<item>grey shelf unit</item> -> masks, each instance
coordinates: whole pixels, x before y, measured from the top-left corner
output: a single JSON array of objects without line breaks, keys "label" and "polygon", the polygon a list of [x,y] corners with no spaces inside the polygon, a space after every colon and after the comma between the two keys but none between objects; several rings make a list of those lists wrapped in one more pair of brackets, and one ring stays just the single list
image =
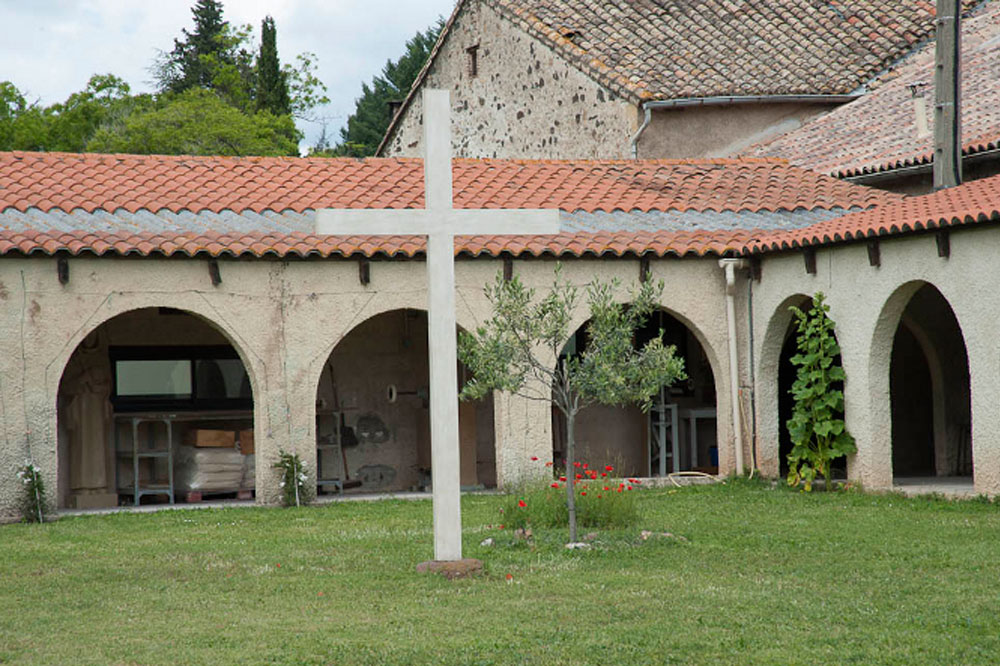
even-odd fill
[{"label": "grey shelf unit", "polygon": [[[133,470],[133,480],[131,486],[122,486],[116,482],[117,493],[133,495],[133,504],[139,506],[142,495],[167,495],[171,504],[175,503],[174,473],[173,464],[173,436],[174,424],[178,422],[195,423],[221,421],[253,421],[253,413],[245,411],[194,411],[192,412],[151,412],[119,413],[114,415],[114,433],[115,451],[117,458],[131,459]],[[167,468],[167,483],[143,482],[140,473],[140,461],[156,459],[166,460]],[[145,448],[140,446],[139,426],[144,423],[153,424],[160,423],[164,425],[166,448],[157,448],[155,434],[152,427],[148,429]],[[131,424],[131,446],[122,447],[120,423]]]}]

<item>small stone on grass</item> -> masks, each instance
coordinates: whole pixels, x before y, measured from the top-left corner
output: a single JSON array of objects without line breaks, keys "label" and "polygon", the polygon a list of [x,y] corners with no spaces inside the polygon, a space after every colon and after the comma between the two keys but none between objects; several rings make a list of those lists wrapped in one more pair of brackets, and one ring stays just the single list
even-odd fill
[{"label": "small stone on grass", "polygon": [[474,558],[466,558],[461,560],[451,561],[437,561],[435,560],[423,562],[417,565],[416,569],[418,573],[437,573],[443,576],[449,580],[471,577],[480,574],[483,569],[483,565],[482,561]]}]

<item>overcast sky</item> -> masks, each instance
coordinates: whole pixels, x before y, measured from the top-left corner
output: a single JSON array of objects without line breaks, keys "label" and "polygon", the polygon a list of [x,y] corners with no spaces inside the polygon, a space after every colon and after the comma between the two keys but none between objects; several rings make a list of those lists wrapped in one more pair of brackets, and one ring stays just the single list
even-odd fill
[{"label": "overcast sky", "polygon": [[[92,73],[112,73],[125,79],[135,92],[152,91],[148,67],[158,50],[170,50],[183,28],[192,29],[191,7],[196,0],[0,0],[0,80],[11,80],[28,99],[45,105],[64,100],[71,93],[83,89]],[[328,122],[328,135],[336,138],[360,93],[361,85],[379,72],[387,59],[401,56],[407,39],[431,25],[440,16],[449,16],[455,0],[224,0],[225,16],[231,23],[252,23],[258,42],[261,19],[270,14],[276,21],[279,56],[283,62],[293,62],[296,54],[309,50],[318,56],[318,78],[326,84],[331,104],[314,112]],[[298,123],[310,146],[320,134],[320,123]]]}]

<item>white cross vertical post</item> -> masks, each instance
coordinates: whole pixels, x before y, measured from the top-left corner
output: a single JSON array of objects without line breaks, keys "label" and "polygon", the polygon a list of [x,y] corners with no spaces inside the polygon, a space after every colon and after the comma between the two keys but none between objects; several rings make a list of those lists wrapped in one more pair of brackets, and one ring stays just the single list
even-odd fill
[{"label": "white cross vertical post", "polygon": [[450,96],[447,91],[425,89],[423,93],[425,208],[384,210],[318,210],[316,226],[317,233],[335,235],[427,235],[428,322],[431,442],[431,464],[433,495],[434,554],[436,560],[459,560],[462,556],[461,537],[459,444],[454,252],[454,235],[554,234],[559,232],[559,210],[457,210],[453,208],[450,125]]}]

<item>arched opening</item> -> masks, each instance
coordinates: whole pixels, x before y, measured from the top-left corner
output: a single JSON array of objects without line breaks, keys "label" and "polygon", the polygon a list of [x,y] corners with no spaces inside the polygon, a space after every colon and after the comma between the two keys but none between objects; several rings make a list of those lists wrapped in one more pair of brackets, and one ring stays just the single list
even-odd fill
[{"label": "arched opening", "polygon": [[934,477],[972,477],[970,380],[967,354],[961,329],[950,305],[937,288],[924,283],[909,299],[894,333],[889,377],[892,424],[892,466],[894,479],[901,480]]},{"label": "arched opening", "polygon": [[[680,320],[666,311],[659,308],[636,334],[634,344],[641,346],[662,332],[663,343],[676,346],[676,353],[684,359],[688,379],[663,389],[655,399],[653,407],[646,415],[636,406],[608,406],[595,404],[582,409],[576,417],[575,458],[594,466],[611,465],[624,475],[645,477],[662,476],[673,472],[696,470],[716,475],[718,467],[715,378],[709,358],[694,332]],[[553,459],[557,464],[565,458],[566,422],[561,412],[553,408]],[[561,356],[565,358],[584,351],[589,341],[586,322],[572,335]]]},{"label": "arched opening", "polygon": [[[793,364],[791,360],[798,352],[797,318],[790,316],[785,332],[780,355],[778,361],[778,408],[779,426],[778,435],[779,471],[781,476],[787,476],[789,469],[788,456],[792,450],[792,443],[787,424],[792,417],[795,405],[792,389],[798,374],[798,367]],[[834,479],[847,479],[847,459],[842,457],[832,461],[831,468]],[[796,307],[806,313],[812,306],[812,299],[807,296],[801,296],[787,303],[786,307]],[[844,387],[842,382],[835,382],[833,389],[843,391]],[[834,359],[835,365],[843,365],[839,354]]]},{"label": "arched opening", "polygon": [[253,433],[253,400],[250,377],[236,349],[224,334],[201,317],[176,309],[150,307],[122,313],[92,330],[75,349],[62,373],[57,400],[59,479],[59,506],[67,508],[94,508],[155,502],[200,501],[204,495],[249,499],[256,487]]},{"label": "arched opening", "polygon": [[[318,382],[316,406],[319,493],[351,491],[370,492],[429,489],[431,482],[431,452],[428,387],[429,383],[427,312],[401,308],[376,315],[356,326],[339,342],[328,357]],[[496,487],[496,461],[492,397],[483,400],[459,402],[460,482],[463,489]],[[464,368],[458,363],[459,387],[464,383]]]}]

